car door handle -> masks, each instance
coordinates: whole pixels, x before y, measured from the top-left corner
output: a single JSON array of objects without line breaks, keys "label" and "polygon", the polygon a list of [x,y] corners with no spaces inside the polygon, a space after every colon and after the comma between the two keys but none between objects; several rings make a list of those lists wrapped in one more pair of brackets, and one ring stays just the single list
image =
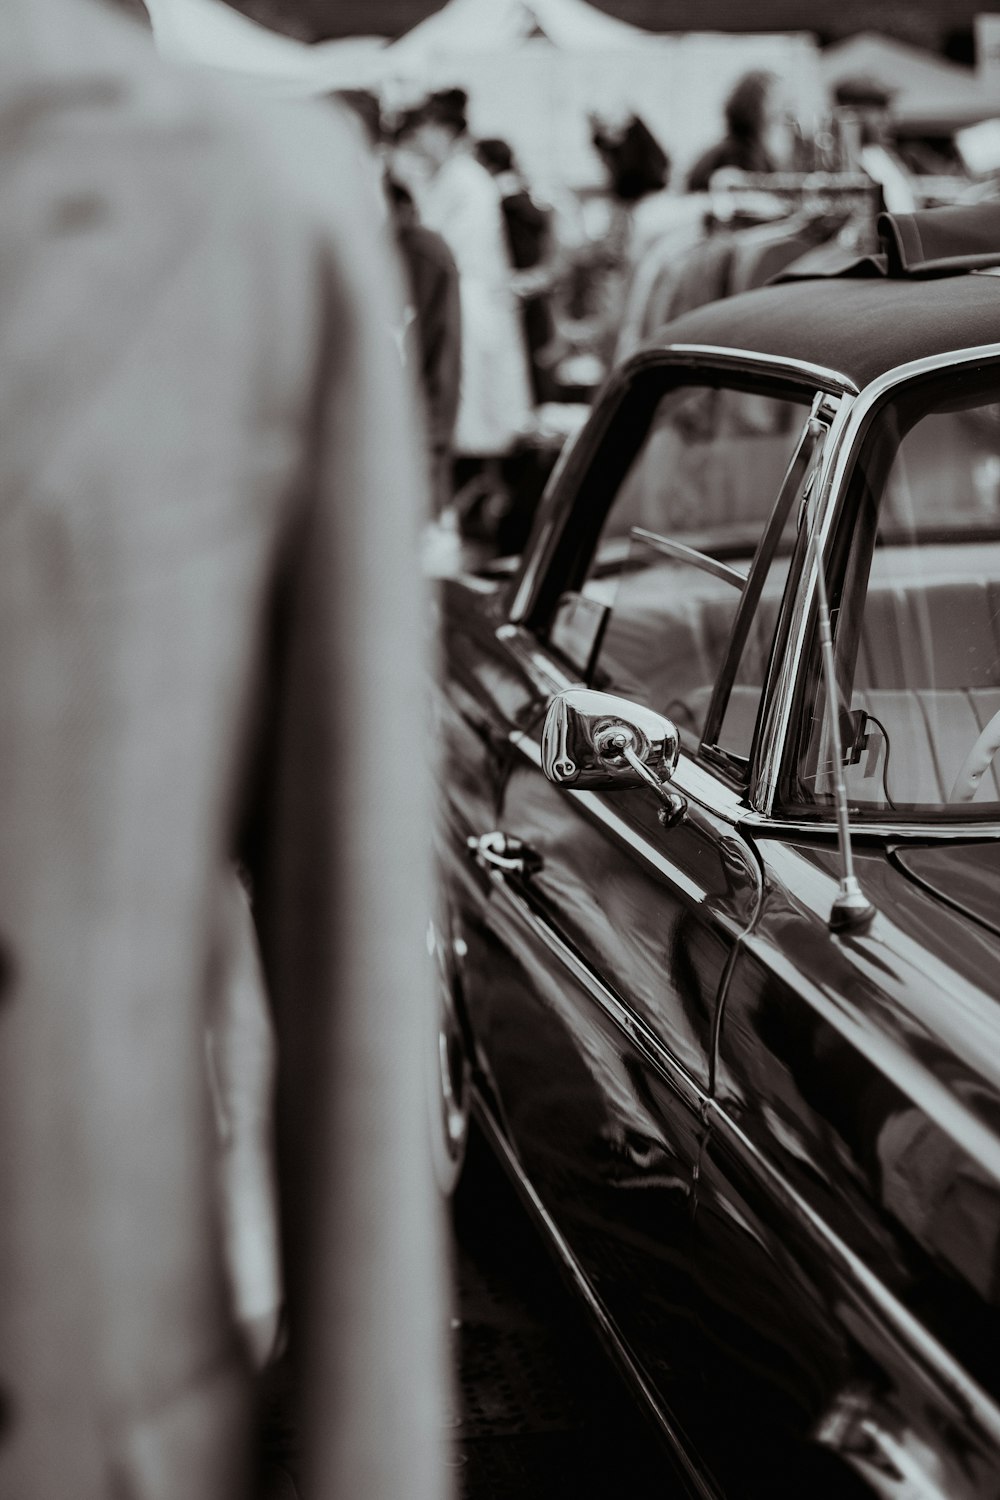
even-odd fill
[{"label": "car door handle", "polygon": [[526,875],[535,873],[542,868],[542,858],[516,837],[505,834],[497,829],[478,836],[472,835],[467,838],[467,847],[470,853],[483,867],[508,873]]}]

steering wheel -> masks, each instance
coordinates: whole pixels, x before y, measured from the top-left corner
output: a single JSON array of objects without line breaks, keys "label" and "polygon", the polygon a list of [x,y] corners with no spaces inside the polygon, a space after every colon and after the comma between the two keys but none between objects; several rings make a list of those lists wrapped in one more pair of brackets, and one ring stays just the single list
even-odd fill
[{"label": "steering wheel", "polygon": [[976,739],[960,768],[950,793],[949,802],[963,802],[972,801],[982,777],[991,764],[1000,747],[1000,709],[991,718]]}]

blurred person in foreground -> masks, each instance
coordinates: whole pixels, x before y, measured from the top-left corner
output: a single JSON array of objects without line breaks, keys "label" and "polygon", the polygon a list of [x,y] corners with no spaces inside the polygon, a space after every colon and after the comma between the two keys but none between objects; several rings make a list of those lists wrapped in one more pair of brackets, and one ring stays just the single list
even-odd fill
[{"label": "blurred person in foreground", "polygon": [[458,88],[431,95],[422,105],[404,115],[398,127],[393,167],[415,199],[421,222],[443,237],[458,267],[461,316],[461,386],[455,436],[459,483],[489,461],[508,456],[533,423],[528,359],[515,295],[499,192],[493,177],[475,158],[466,115],[466,94]]},{"label": "blurred person in foreground", "polygon": [[534,197],[508,143],[499,137],[479,140],[475,149],[476,158],[493,176],[499,192],[509,255],[514,272],[512,285],[521,302],[521,312],[525,341],[529,356],[533,398],[539,404],[555,399],[556,387],[551,368],[555,355],[555,327],[550,294],[560,274],[558,262],[553,210]]},{"label": "blurred person in foreground", "polygon": [[912,213],[918,206],[909,172],[893,145],[891,133],[892,92],[876,79],[863,76],[840,79],[834,89],[835,122],[848,169],[864,172],[876,186],[878,193],[878,209],[894,213]]},{"label": "blurred person in foreground", "polygon": [[420,222],[412,195],[403,185],[390,178],[385,185],[393,216],[396,239],[406,273],[410,299],[404,339],[409,335],[415,347],[411,358],[424,398],[433,508],[438,515],[450,502],[454,434],[461,387],[461,313],[458,270],[443,237]]},{"label": "blurred person in foreground", "polygon": [[[0,467],[4,545],[0,555],[0,1314],[0,1500],[231,1500],[251,1494],[251,1382],[226,1290],[204,1035],[213,978],[232,969],[246,912],[223,897],[234,856],[246,867],[278,1042],[276,1093],[281,1234],[306,1496],[439,1497],[440,1257],[423,1087],[433,1024],[424,945],[428,837],[423,765],[423,607],[413,561],[425,504],[399,356],[385,317],[398,289],[345,126],[310,109],[244,104],[159,64],[144,33],[98,0],[7,0],[0,12]],[[383,753],[389,724],[412,734],[405,756]]]},{"label": "blurred person in foreground", "polygon": [[661,191],[667,186],[670,168],[670,159],[641,118],[631,110],[616,118],[594,114],[590,116],[592,142],[607,172],[610,188],[615,198],[622,204],[635,204],[649,194]]},{"label": "blurred person in foreground", "polygon": [[424,406],[432,508],[437,515],[450,503],[454,429],[458,410],[461,370],[461,315],[457,266],[442,236],[421,223],[411,192],[391,176],[383,143],[381,109],[377,97],[368,90],[342,90],[335,97],[352,111],[360,126],[362,152],[369,170],[375,173],[379,197],[391,218],[396,241],[403,265],[408,295],[398,336],[404,359],[416,375]]},{"label": "blurred person in foreground", "polygon": [[727,98],[724,109],[726,133],[723,139],[702,154],[688,172],[685,185],[688,192],[707,192],[716,173],[725,170],[752,175],[770,173],[787,169],[791,164],[795,144],[782,87],[775,74],[762,70],[755,70],[742,75]]}]

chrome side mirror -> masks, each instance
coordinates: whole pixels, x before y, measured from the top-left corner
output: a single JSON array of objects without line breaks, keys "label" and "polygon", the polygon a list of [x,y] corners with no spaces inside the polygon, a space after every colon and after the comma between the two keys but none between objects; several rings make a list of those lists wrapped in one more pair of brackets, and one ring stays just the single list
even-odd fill
[{"label": "chrome side mirror", "polygon": [[676,769],[679,751],[678,730],[668,719],[631,701],[588,689],[573,688],[557,694],[550,703],[543,726],[542,759],[544,774],[552,783],[572,789],[622,789],[646,785],[653,789],[662,803],[659,820],[670,827],[682,817],[687,804],[668,784]]}]

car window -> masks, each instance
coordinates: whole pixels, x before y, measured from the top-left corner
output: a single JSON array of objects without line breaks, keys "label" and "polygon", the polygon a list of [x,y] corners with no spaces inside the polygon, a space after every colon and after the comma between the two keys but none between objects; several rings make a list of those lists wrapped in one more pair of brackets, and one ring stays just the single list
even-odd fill
[{"label": "car window", "polygon": [[879,520],[880,541],[883,546],[894,539],[906,546],[917,535],[927,540],[939,534],[946,541],[953,536],[996,526],[1000,510],[1000,404],[989,401],[970,409],[927,412],[901,437],[886,480],[884,501]]},{"label": "car window", "polygon": [[[992,723],[1000,740],[1000,376],[980,370],[923,383],[887,405],[874,424],[849,494],[850,520],[845,519],[842,576],[834,622],[846,787],[850,803],[860,812],[917,816],[1000,812],[1000,760],[989,753]],[[796,800],[823,806],[832,802],[832,769],[815,646],[794,783]]]},{"label": "car window", "polygon": [[[549,642],[590,684],[647,705],[673,719],[689,747],[697,746],[703,735],[716,684],[727,658],[744,586],[808,415],[808,400],[754,390],[687,385],[669,390],[655,406],[646,432],[612,496],[582,584],[561,596],[550,627]],[[737,756],[747,756],[788,565],[789,541],[794,535],[798,509],[790,505],[785,526],[774,536],[775,556],[735,666],[735,680],[718,741]]]}]

